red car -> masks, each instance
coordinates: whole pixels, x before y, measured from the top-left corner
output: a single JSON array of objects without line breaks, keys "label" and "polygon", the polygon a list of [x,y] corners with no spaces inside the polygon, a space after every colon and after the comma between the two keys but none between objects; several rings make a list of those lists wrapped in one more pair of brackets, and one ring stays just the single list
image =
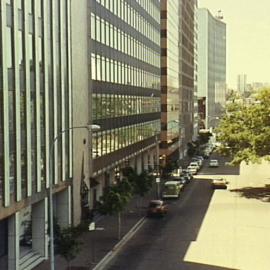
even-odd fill
[{"label": "red car", "polygon": [[168,211],[168,206],[163,202],[165,201],[159,200],[151,200],[149,203],[148,209],[147,212],[147,216],[164,216]]}]

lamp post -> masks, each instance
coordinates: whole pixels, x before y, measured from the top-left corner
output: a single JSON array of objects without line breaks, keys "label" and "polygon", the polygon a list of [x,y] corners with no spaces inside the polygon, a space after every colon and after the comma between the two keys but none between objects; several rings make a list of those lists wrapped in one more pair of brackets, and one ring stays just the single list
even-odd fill
[{"label": "lamp post", "polygon": [[52,157],[55,143],[62,135],[63,134],[71,130],[78,129],[86,129],[90,132],[91,131],[96,131],[100,129],[100,125],[87,125],[83,126],[79,126],[73,127],[60,131],[57,135],[52,141],[50,145],[49,158],[49,203],[50,223],[50,255],[51,259],[50,260],[51,270],[55,270],[54,255],[54,230],[53,225],[54,227],[53,220],[53,180],[52,182],[53,174],[53,168]]},{"label": "lamp post", "polygon": [[155,135],[156,151],[156,163],[157,169],[156,167],[157,175],[156,179],[157,189],[157,199],[161,198],[160,197],[160,178],[159,161],[159,147],[158,132],[156,131]]}]

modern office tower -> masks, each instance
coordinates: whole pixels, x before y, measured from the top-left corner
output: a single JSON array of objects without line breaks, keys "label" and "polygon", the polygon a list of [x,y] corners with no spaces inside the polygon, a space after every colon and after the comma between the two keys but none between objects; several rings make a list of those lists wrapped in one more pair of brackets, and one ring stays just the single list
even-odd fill
[{"label": "modern office tower", "polygon": [[196,46],[196,18],[197,0],[179,0],[180,6],[180,54],[179,52],[180,60],[180,108],[182,109],[182,113],[180,116],[181,133],[180,150],[180,158],[184,157],[181,154],[186,154],[187,149],[187,145],[192,142],[193,139],[196,139],[195,136],[194,124],[198,120],[194,118],[197,117],[197,108],[196,104],[197,96],[197,86],[196,77],[197,73],[196,68],[197,62],[196,55],[197,57]]},{"label": "modern office tower", "polygon": [[157,143],[160,131],[160,4],[158,0],[122,0],[116,1],[90,0],[89,4],[91,17],[90,46],[91,68],[92,114],[93,122],[101,126],[101,130],[93,135],[92,142],[93,166],[93,174],[91,178],[91,207],[95,207],[96,202],[102,194],[104,188],[117,180],[122,167],[133,166],[139,172],[144,169],[148,169],[148,165],[152,167],[158,162]]},{"label": "modern office tower", "polygon": [[194,1],[194,10],[195,8],[194,15],[194,93],[193,102],[194,106],[193,108],[194,112],[193,119],[193,141],[196,141],[198,137],[199,131],[199,119],[200,121],[199,114],[199,109],[198,90],[198,26],[197,11],[198,5],[197,1]]},{"label": "modern office tower", "polygon": [[193,137],[194,97],[194,34],[195,27],[194,22],[194,10],[196,5],[196,1],[183,1],[164,1],[161,1],[161,82],[162,101],[161,124],[161,138],[160,153],[163,160],[163,164],[181,159],[186,153],[187,147],[187,143],[192,141]]},{"label": "modern office tower", "polygon": [[247,91],[247,75],[245,74],[239,74],[237,77],[237,90],[241,93],[245,93],[243,92]]},{"label": "modern office tower", "polygon": [[207,9],[199,8],[198,11],[198,97],[206,97],[206,113],[205,126],[206,128],[216,126],[219,118],[223,110],[222,104],[218,103],[222,94],[225,99],[226,89],[226,25],[222,20],[222,16],[214,17]]},{"label": "modern office tower", "polygon": [[[82,123],[76,122],[78,116],[72,117],[72,103],[76,104],[76,98],[80,96],[85,97],[84,88],[86,93],[89,88],[83,86],[72,72],[71,65],[71,35],[70,20],[71,12],[76,12],[75,16],[82,20],[84,12],[87,19],[86,8],[71,7],[70,1],[37,0],[33,1],[27,0],[22,1],[0,0],[0,56],[0,165],[0,269],[16,270],[21,269],[31,269],[48,257],[48,253],[49,193],[50,180],[53,184],[53,207],[55,219],[61,226],[68,226],[72,221],[71,204],[72,181],[75,172],[81,174],[82,168],[73,167],[73,154],[79,156],[78,152],[88,151],[87,132],[73,131],[76,138],[82,137],[81,141],[75,142],[73,148],[72,139],[73,135],[70,129],[73,125],[87,124],[88,119],[81,119]],[[62,133],[57,140],[53,143],[54,138],[64,130],[69,130]],[[83,67],[75,71],[79,73],[87,66],[87,62]],[[78,106],[81,111],[85,111],[83,103]],[[78,89],[72,88],[72,83],[78,86]],[[85,40],[87,40],[87,32],[85,32]],[[75,1],[71,1],[73,6]],[[50,171],[50,161],[52,166]]]}]

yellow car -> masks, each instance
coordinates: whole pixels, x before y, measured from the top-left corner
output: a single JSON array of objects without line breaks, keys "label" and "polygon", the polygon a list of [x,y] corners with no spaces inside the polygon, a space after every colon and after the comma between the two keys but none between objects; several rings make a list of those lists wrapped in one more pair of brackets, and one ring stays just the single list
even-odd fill
[{"label": "yellow car", "polygon": [[227,189],[227,186],[229,182],[227,181],[225,180],[227,179],[221,178],[217,179],[213,179],[212,182],[212,188],[215,189]]}]

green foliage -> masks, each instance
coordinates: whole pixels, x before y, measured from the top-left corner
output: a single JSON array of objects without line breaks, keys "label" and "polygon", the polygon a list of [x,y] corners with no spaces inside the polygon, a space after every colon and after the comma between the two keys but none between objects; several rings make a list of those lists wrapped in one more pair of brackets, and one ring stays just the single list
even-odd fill
[{"label": "green foliage", "polygon": [[140,174],[137,174],[135,170],[131,167],[127,167],[121,170],[124,177],[121,182],[114,186],[108,187],[105,191],[98,206],[99,213],[113,215],[122,212],[130,200],[133,196],[133,195],[137,194],[143,197],[147,192],[151,189],[153,181],[153,176],[144,171]]},{"label": "green foliage", "polygon": [[218,128],[216,130],[218,136],[217,138],[222,144],[218,150],[221,153],[233,157],[232,164],[238,164],[242,161],[251,162],[260,162],[261,158],[269,159],[270,149],[270,89],[262,89],[257,96],[256,101],[251,105],[244,105],[232,103],[227,109],[227,113],[220,123]]},{"label": "green foliage", "polygon": [[198,143],[201,145],[208,143],[209,139],[212,135],[212,133],[210,132],[200,132],[199,134]]},{"label": "green foliage", "polygon": [[135,170],[133,168],[129,167],[128,167],[123,170],[123,175],[125,175],[128,179],[128,181],[132,184],[134,193],[139,195],[142,197],[151,189],[154,179],[154,177],[146,171],[144,171],[140,174],[137,174]]},{"label": "green foliage", "polygon": [[68,227],[66,228],[60,229],[56,243],[57,247],[57,253],[65,259],[68,263],[69,264],[71,260],[73,260],[76,256],[80,250],[80,247],[81,243],[77,240],[78,234],[77,229],[72,227]]},{"label": "green foliage", "polygon": [[127,180],[128,179],[123,179],[118,185],[109,187],[108,188],[104,193],[98,205],[98,211],[102,214],[107,214],[111,215],[116,214],[124,210],[125,207],[130,200],[132,196],[133,187],[132,186]]}]

